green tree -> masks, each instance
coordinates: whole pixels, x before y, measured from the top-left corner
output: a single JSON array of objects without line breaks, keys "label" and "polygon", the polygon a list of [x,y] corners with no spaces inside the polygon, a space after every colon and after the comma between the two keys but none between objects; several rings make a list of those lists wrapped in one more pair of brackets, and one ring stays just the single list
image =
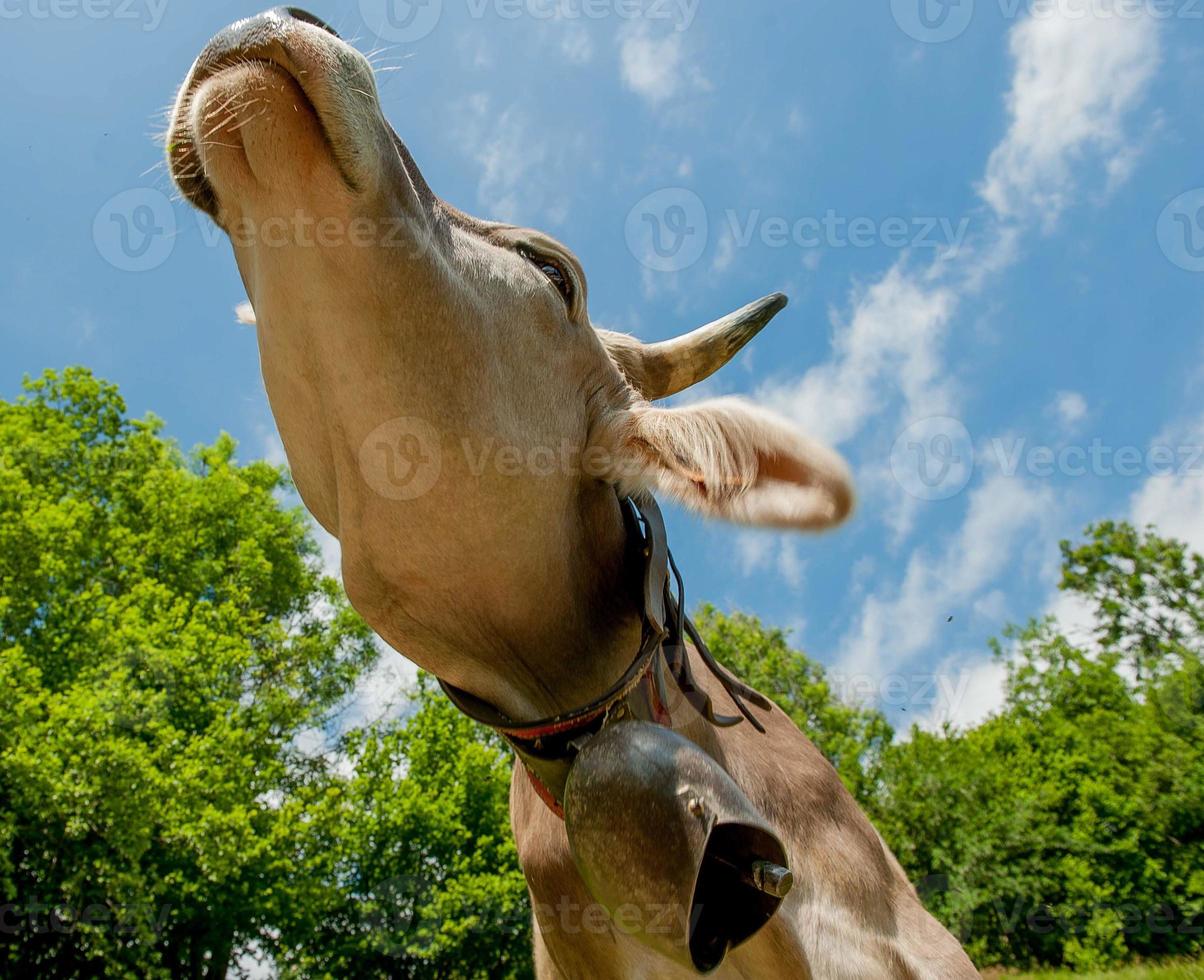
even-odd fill
[{"label": "green tree", "polygon": [[962,937],[979,965],[1066,965],[1078,968],[1103,966],[1129,957],[1189,954],[1202,949],[1204,901],[1204,741],[1199,610],[1204,590],[1200,561],[1179,545],[1119,523],[1091,527],[1088,542],[1076,548],[1064,543],[1064,586],[1092,601],[1099,624],[1100,649],[1081,650],[1060,634],[1052,621],[1009,630],[995,652],[1009,667],[1004,710],[971,731],[919,732],[887,753],[876,811],[878,825],[914,878],[922,881],[929,906]]},{"label": "green tree", "polygon": [[1060,543],[1063,557],[1062,588],[1090,597],[1095,606],[1098,625],[1096,640],[1102,646],[1121,655],[1136,674],[1140,688],[1147,693],[1155,688],[1157,678],[1172,671],[1197,667],[1204,651],[1204,557],[1190,553],[1181,542],[1160,538],[1152,527],[1143,533],[1127,523],[1102,522],[1088,529],[1088,540],[1077,547],[1066,541]]},{"label": "green tree", "polygon": [[696,621],[702,637],[718,660],[773,701],[801,728],[837,769],[849,790],[863,803],[874,794],[881,755],[893,737],[893,731],[880,711],[845,703],[832,688],[823,666],[790,647],[787,634],[781,630],[764,627],[757,618],[740,613],[725,615],[709,605],[701,606]]},{"label": "green tree", "polygon": [[[495,736],[459,715],[428,680],[420,677],[408,718],[344,730],[344,716],[358,681],[379,656],[370,633],[320,567],[304,514],[279,503],[290,484],[283,470],[261,462],[239,465],[229,436],[186,456],[162,436],[157,419],[129,420],[116,389],[77,368],[26,383],[26,396],[0,407],[0,752],[0,974],[42,976],[223,977],[241,949],[258,947],[286,977],[530,977],[529,907],[507,820],[511,754]],[[1009,631],[995,651],[1009,666],[1002,712],[972,731],[919,732],[898,745],[879,711],[843,704],[821,668],[753,618],[702,608],[698,626],[720,660],[769,696],[813,739],[863,801],[938,915],[962,935],[979,964],[1097,966],[1130,957],[1198,953],[1204,925],[1204,560],[1150,531],[1104,522],[1079,546],[1063,543],[1063,586],[1092,601],[1099,626],[1090,644],[1077,646],[1048,621]]]},{"label": "green tree", "polygon": [[262,895],[280,880],[279,859],[270,846],[281,815],[271,802],[315,766],[294,744],[298,732],[322,726],[376,653],[365,626],[348,609],[334,582],[322,576],[300,512],[281,508],[273,495],[287,486],[282,470],[262,463],[236,465],[233,440],[225,436],[186,459],[160,435],[158,420],[129,421],[117,390],[78,368],[27,383],[25,398],[0,405],[0,717],[0,883],[4,896],[2,961],[28,975],[223,976],[232,951],[264,926]]},{"label": "green tree", "polygon": [[[369,630],[350,610],[336,582],[323,576],[303,513],[278,503],[289,484],[282,469],[259,462],[239,466],[229,436],[186,457],[160,435],[161,422],[129,420],[117,390],[78,368],[27,383],[25,397],[0,405],[0,757],[0,975],[222,978],[236,953],[250,943],[279,956],[284,969],[302,976],[519,976],[530,954],[522,896],[506,815],[507,756],[487,734],[462,720],[424,688],[414,720],[337,734],[355,684],[378,655]],[[334,955],[322,944],[340,938]]]},{"label": "green tree", "polygon": [[295,818],[303,830],[293,845],[325,886],[293,914],[281,909],[279,939],[272,945],[283,976],[313,977],[516,978],[532,975],[529,901],[509,826],[508,797],[513,756],[500,739],[461,715],[424,675],[413,693],[416,710],[407,724],[353,733],[344,743],[347,777],[294,801]]}]

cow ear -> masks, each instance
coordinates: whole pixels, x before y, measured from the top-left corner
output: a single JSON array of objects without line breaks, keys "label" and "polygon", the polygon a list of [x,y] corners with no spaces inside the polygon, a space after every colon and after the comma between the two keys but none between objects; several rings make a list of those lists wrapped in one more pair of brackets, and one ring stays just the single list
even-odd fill
[{"label": "cow ear", "polygon": [[777,416],[737,399],[721,399],[680,408],[662,409],[640,404],[628,410],[615,422],[614,447],[628,489],[655,488],[704,515],[752,525],[816,530],[843,522],[853,508],[854,490],[847,466],[839,454],[794,430]]}]

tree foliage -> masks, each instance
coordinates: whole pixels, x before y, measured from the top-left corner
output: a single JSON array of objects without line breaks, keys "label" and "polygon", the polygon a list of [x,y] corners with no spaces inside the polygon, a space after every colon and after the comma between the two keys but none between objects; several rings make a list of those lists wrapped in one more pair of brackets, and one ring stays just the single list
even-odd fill
[{"label": "tree foliage", "polygon": [[[261,462],[240,465],[227,435],[186,455],[163,437],[157,419],[130,420],[116,389],[78,368],[27,383],[24,398],[0,405],[0,769],[0,975],[77,977],[222,977],[256,950],[284,977],[530,977],[530,915],[506,812],[512,755],[493,735],[459,715],[431,683],[420,677],[408,717],[347,728],[345,709],[380,653],[334,581],[323,575],[304,515],[280,502],[290,488],[284,471]],[[1101,966],[1133,956],[1190,955],[1201,950],[1204,922],[1204,560],[1151,531],[1102,522],[1078,545],[1063,543],[1063,585],[1093,605],[1098,627],[1091,638],[1067,638],[1052,621],[1010,630],[995,648],[1008,670],[1006,701],[999,714],[969,731],[913,732],[899,743],[879,710],[842,702],[824,669],[754,618],[703,607],[697,623],[719,660],[769,696],[815,741],[873,817],[935,913],[961,936],[979,964]]]},{"label": "tree foliage", "polygon": [[509,824],[508,797],[512,757],[500,740],[460,714],[426,677],[420,677],[415,696],[416,711],[404,726],[390,725],[353,733],[344,743],[346,775],[292,801],[292,819],[305,828],[293,845],[318,887],[300,907],[280,910],[280,937],[271,946],[282,976],[311,977],[517,978],[531,975],[530,910]]},{"label": "tree foliage", "polygon": [[726,615],[706,604],[700,610],[696,622],[705,641],[718,660],[773,701],[805,732],[837,769],[846,785],[857,799],[865,803],[874,792],[882,752],[893,737],[893,731],[879,710],[846,703],[832,687],[822,665],[790,647],[785,631],[764,627],[757,618],[741,613]]},{"label": "tree foliage", "polygon": [[[297,975],[342,975],[388,976],[504,976],[523,971],[525,917],[514,912],[522,896],[505,815],[507,754],[425,693],[414,721],[339,734],[335,725],[356,683],[379,656],[365,625],[349,609],[336,582],[323,576],[304,516],[277,499],[289,487],[282,469],[259,462],[239,466],[228,436],[186,457],[161,436],[158,420],[130,421],[117,390],[78,368],[27,383],[25,398],[0,405],[0,718],[0,975],[221,978],[242,947],[259,946]],[[422,885],[414,894],[397,890],[406,879]]]},{"label": "tree foliage", "polygon": [[1120,523],[1094,526],[1081,547],[1063,543],[1064,587],[1083,595],[1097,611],[1099,647],[1081,650],[1059,633],[1055,622],[1037,622],[1009,631],[995,652],[1009,667],[1004,710],[970,732],[912,733],[910,740],[889,749],[875,811],[879,828],[921,886],[933,910],[962,937],[979,965],[1102,967],[1131,957],[1188,954],[1204,948],[1204,680],[1200,610],[1204,592],[1200,560],[1178,545]]}]

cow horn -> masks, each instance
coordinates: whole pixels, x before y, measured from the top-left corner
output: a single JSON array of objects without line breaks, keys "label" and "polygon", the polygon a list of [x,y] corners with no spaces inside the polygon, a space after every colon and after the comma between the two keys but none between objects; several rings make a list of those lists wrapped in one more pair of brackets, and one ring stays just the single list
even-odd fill
[{"label": "cow horn", "polygon": [[649,401],[662,399],[678,393],[707,378],[729,361],[788,304],[787,296],[774,293],[687,334],[658,343],[646,344],[626,335],[599,330],[598,334],[632,385]]}]

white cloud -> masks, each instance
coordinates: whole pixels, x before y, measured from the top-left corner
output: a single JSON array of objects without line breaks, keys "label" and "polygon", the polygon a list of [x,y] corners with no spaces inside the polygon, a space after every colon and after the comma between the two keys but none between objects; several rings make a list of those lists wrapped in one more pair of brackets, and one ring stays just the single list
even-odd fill
[{"label": "white cloud", "polygon": [[1153,18],[1124,19],[1083,15],[1082,0],[1061,0],[1055,9],[1019,22],[1009,35],[1015,70],[1008,102],[1011,118],[1010,130],[991,155],[980,192],[993,209],[994,220],[972,243],[941,254],[926,268],[910,266],[904,256],[875,284],[854,292],[849,316],[835,319],[832,358],[795,380],[768,384],[757,396],[822,437],[843,443],[857,436],[872,419],[902,400],[899,431],[911,422],[936,414],[956,414],[942,345],[962,302],[1014,262],[1031,213],[1039,211],[1048,227],[1071,197],[1075,175],[1088,149],[1099,148],[1107,155],[1101,167],[1114,181],[1124,169],[1128,151],[1124,139],[1124,123],[1141,98],[1159,60],[1159,35]]},{"label": "white cloud", "polygon": [[[1074,185],[1090,149],[1104,153],[1101,169],[1112,183],[1122,178],[1134,157],[1124,138],[1124,122],[1139,101],[1159,61],[1159,40],[1155,24],[1147,19],[1120,24],[1100,18],[1069,17],[1064,7],[1051,16],[1020,22],[1010,34],[1015,71],[1009,103],[1011,122],[1007,135],[991,155],[980,192],[991,207],[988,223],[971,246],[940,255],[926,268],[900,258],[877,283],[855,291],[848,316],[833,318],[832,357],[796,380],[766,384],[757,396],[822,438],[841,444],[855,439],[876,419],[894,410],[896,433],[920,418],[959,414],[957,391],[944,360],[944,343],[963,302],[1013,264],[1036,216],[1047,230],[1073,197]],[[1051,491],[995,475],[974,491],[963,528],[937,553],[914,551],[900,584],[867,594],[855,625],[842,640],[838,660],[845,671],[878,675],[929,650],[948,614],[965,607],[982,612],[1000,607],[995,581],[1012,567],[1019,541],[1036,538],[1054,509]],[[1147,486],[1142,506],[1190,534],[1204,535],[1204,498],[1199,487],[1181,479]],[[929,720],[975,721],[999,702],[997,667],[985,663],[972,672],[970,691],[958,704],[944,704]],[[892,499],[884,508],[898,541],[911,530],[919,504],[880,474],[883,439],[878,439],[878,463],[868,466],[871,484]],[[1085,399],[1065,392],[1056,409],[1069,425],[1087,414]]]},{"label": "white cloud", "polygon": [[1132,506],[1134,522],[1139,525],[1154,524],[1162,535],[1182,540],[1198,553],[1204,553],[1204,474],[1198,473],[1192,475],[1151,477],[1134,498]]},{"label": "white cloud", "polygon": [[933,645],[948,616],[989,598],[992,584],[1018,559],[1024,541],[1040,540],[1056,508],[1052,489],[995,473],[971,493],[967,513],[961,526],[939,551],[915,550],[900,584],[871,593],[864,601],[858,620],[842,641],[839,662],[842,670],[854,674],[880,675],[888,662],[893,667],[909,661]]},{"label": "white cloud", "polygon": [[71,314],[74,327],[78,331],[81,342],[87,342],[92,340],[96,334],[98,327],[98,321],[96,315],[90,310],[76,308]]},{"label": "white cloud", "polygon": [[773,536],[767,532],[747,531],[739,534],[737,538],[737,555],[739,559],[742,572],[746,577],[754,574],[759,570],[768,566],[773,548]]},{"label": "white cloud", "polygon": [[[1192,466],[1191,457],[1197,453],[1193,447],[1204,447],[1204,417],[1194,423],[1170,429],[1155,438],[1154,445],[1171,448],[1178,457],[1178,471],[1149,477],[1130,498],[1128,519],[1140,530],[1152,524],[1158,534],[1182,541],[1195,551],[1204,555],[1204,456]],[[1057,618],[1059,631],[1078,647],[1097,651],[1096,635],[1099,622],[1094,605],[1078,593],[1058,591],[1052,594],[1044,612]]]},{"label": "white cloud", "polygon": [[456,43],[464,62],[475,71],[487,70],[494,67],[495,61],[493,50],[484,36],[477,34],[465,33],[457,37]]},{"label": "white cloud", "polygon": [[1090,148],[1104,154],[1104,169],[1113,184],[1132,166],[1132,149],[1123,128],[1126,115],[1139,103],[1159,63],[1160,47],[1157,20],[1149,16],[1118,18],[1107,0],[1058,0],[1050,12],[1022,20],[1010,33],[1010,49],[1016,66],[1007,103],[1011,121],[1007,136],[991,155],[980,193],[1000,217],[1010,219],[1037,214],[1048,224],[1054,223],[1074,195],[1076,166]]},{"label": "white cloud", "polygon": [[478,189],[478,196],[482,203],[491,209],[495,218],[515,222],[519,217],[518,194],[530,171],[545,161],[546,146],[534,137],[516,109],[512,107],[500,113],[491,133],[481,144],[475,156],[483,170]]},{"label": "white cloud", "polygon": [[819,438],[840,444],[857,436],[870,418],[886,408],[892,392],[904,396],[909,416],[918,418],[943,413],[950,408],[950,393],[944,381],[939,346],[958,302],[952,291],[923,283],[899,261],[881,280],[857,294],[849,320],[835,323],[832,360],[813,368],[795,382],[766,384],[757,394],[760,401],[792,418]]},{"label": "white cloud", "polygon": [[475,161],[482,170],[476,194],[486,218],[521,223],[544,221],[550,224],[562,223],[569,212],[564,195],[557,196],[555,190],[559,183],[553,176],[568,171],[566,160],[580,149],[573,140],[562,141],[554,147],[538,134],[544,130],[531,124],[526,116],[514,105],[499,112],[487,93],[477,93],[461,102],[455,116],[459,122],[458,136],[464,155]]},{"label": "white cloud", "polygon": [[991,657],[979,657],[975,659],[958,656],[945,660],[938,670],[934,688],[937,698],[926,713],[914,720],[922,730],[937,732],[946,722],[963,731],[976,726],[1003,707],[1005,698],[1006,666]]},{"label": "white cloud", "polygon": [[361,676],[358,680],[349,705],[339,719],[339,728],[344,731],[354,727],[399,718],[411,702],[405,693],[415,686],[417,678],[417,667],[377,637],[375,642],[380,652],[380,658],[371,671]]},{"label": "white cloud", "polygon": [[689,90],[706,91],[710,89],[709,83],[697,68],[688,63],[685,48],[685,34],[679,31],[656,37],[647,21],[637,21],[629,24],[622,32],[620,38],[620,73],[623,84],[654,107],[658,106]]},{"label": "white cloud", "polygon": [[567,61],[576,65],[583,65],[588,63],[592,60],[594,51],[591,38],[587,30],[580,25],[575,24],[565,27],[560,43],[560,51]]},{"label": "white cloud", "polygon": [[736,242],[731,230],[725,230],[716,247],[716,252],[712,262],[712,271],[716,273],[725,272],[731,266],[736,254]]},{"label": "white cloud", "polygon": [[806,563],[800,556],[797,541],[792,538],[783,538],[778,556],[777,567],[778,572],[782,578],[793,590],[797,591],[802,587]]},{"label": "white cloud", "polygon": [[1134,495],[1130,504],[1132,521],[1139,528],[1152,523],[1161,535],[1182,540],[1198,553],[1204,553],[1204,448],[1204,417],[1195,423],[1162,434],[1154,441],[1157,445],[1170,448],[1176,459],[1173,472],[1151,476]]},{"label": "white cloud", "polygon": [[341,582],[341,545],[338,539],[319,525],[316,521],[312,521],[311,533],[319,548],[321,564],[326,575],[334,578]]},{"label": "white cloud", "polygon": [[260,943],[256,940],[252,939],[235,952],[236,970],[232,970],[231,974],[251,980],[274,980],[279,977],[278,967],[271,953],[263,949]]},{"label": "white cloud", "polygon": [[974,614],[981,618],[1001,624],[1007,617],[1007,598],[1002,589],[994,589],[976,600],[972,606]]},{"label": "white cloud", "polygon": [[683,39],[680,34],[671,34],[660,39],[652,38],[646,30],[632,30],[622,39],[620,49],[620,67],[622,80],[627,87],[655,105],[673,96],[681,83],[679,72],[681,67]]},{"label": "white cloud", "polygon": [[1051,406],[1051,411],[1065,428],[1073,428],[1088,416],[1088,406],[1085,398],[1081,393],[1073,391],[1059,391],[1056,396]]},{"label": "white cloud", "polygon": [[737,555],[742,573],[746,578],[765,571],[774,571],[791,590],[798,591],[803,585],[806,563],[801,557],[797,540],[789,536],[769,531],[745,531],[738,534],[736,540]]},{"label": "white cloud", "polygon": [[851,593],[856,596],[863,595],[871,584],[877,569],[877,563],[873,555],[866,554],[859,557],[854,563],[851,570],[849,582]]},{"label": "white cloud", "polygon": [[264,425],[257,427],[257,433],[260,439],[264,460],[272,465],[277,466],[287,465],[288,461],[282,441],[277,431]]},{"label": "white cloud", "polygon": [[1095,637],[1098,624],[1094,606],[1079,593],[1059,590],[1053,596],[1046,608],[1045,615],[1053,616],[1057,622],[1059,632],[1079,648],[1092,650],[1096,648]]}]

